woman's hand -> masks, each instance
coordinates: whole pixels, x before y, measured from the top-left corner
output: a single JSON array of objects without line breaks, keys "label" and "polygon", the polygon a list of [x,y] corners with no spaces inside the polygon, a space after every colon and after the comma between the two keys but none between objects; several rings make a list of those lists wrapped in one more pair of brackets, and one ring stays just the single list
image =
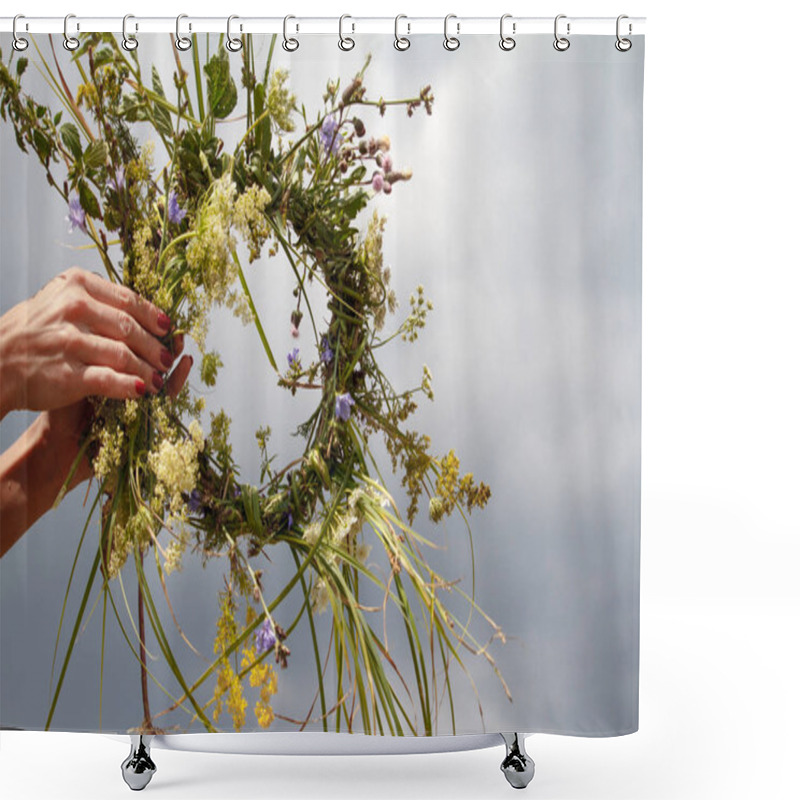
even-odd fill
[{"label": "woman's hand", "polygon": [[[89,400],[84,398],[66,406],[46,411],[41,415],[40,421],[47,433],[48,440],[47,444],[61,477],[61,483],[66,480],[79,451],[82,438],[90,421],[91,409]],[[184,384],[193,363],[192,356],[182,356],[166,382],[165,392],[172,397],[177,396]],[[89,478],[92,473],[89,458],[85,455],[77,467],[68,487],[68,491]],[[182,334],[177,334],[173,341],[174,356],[177,358],[183,351],[184,339]]]},{"label": "woman's hand", "polygon": [[36,295],[14,307],[0,318],[0,418],[13,409],[48,410],[68,406],[91,395],[101,395],[117,399],[131,398],[162,389],[163,373],[173,365],[173,354],[156,338],[168,334],[171,323],[166,314],[127,287],[115,284],[85,270],[71,268],[51,280]]}]

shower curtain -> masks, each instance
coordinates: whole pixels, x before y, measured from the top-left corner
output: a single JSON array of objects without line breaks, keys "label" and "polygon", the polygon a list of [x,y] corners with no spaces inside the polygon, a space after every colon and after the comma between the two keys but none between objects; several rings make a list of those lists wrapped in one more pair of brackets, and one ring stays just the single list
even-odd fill
[{"label": "shower curtain", "polygon": [[303,37],[293,52],[279,35],[246,35],[230,50],[223,35],[194,35],[182,50],[168,34],[141,34],[136,49],[122,48],[118,35],[81,33],[76,51],[64,50],[60,36],[31,35],[25,52],[0,39],[0,307],[2,318],[3,557],[0,561],[0,722],[3,727],[105,732],[318,731],[427,736],[516,730],[600,737],[630,733],[638,727],[640,462],[642,124],[644,36],[621,52],[613,35],[574,36],[562,53],[547,35],[528,35],[504,52],[495,36],[464,36],[457,50],[442,48],[442,36],[418,35],[401,51],[387,35],[359,35],[348,52],[333,34]]}]

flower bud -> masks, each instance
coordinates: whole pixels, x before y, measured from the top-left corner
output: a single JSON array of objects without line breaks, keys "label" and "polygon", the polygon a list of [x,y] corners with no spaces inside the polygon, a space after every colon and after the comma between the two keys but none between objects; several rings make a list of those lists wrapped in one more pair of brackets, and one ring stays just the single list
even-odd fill
[{"label": "flower bud", "polygon": [[361,119],[357,118],[353,118],[354,129],[357,136],[362,138],[365,134],[365,127],[364,123]]},{"label": "flower bud", "polygon": [[382,163],[381,165],[386,172],[391,172],[393,163],[391,157],[388,153],[383,156]]},{"label": "flower bud", "polygon": [[360,88],[362,83],[362,79],[360,76],[356,76],[348,87],[347,87],[342,95],[342,103],[345,105],[349,104]]},{"label": "flower bud", "polygon": [[384,187],[384,177],[382,172],[377,171],[373,174],[372,181],[372,187],[375,192],[378,193],[382,191]]},{"label": "flower bud", "polygon": [[383,135],[377,140],[377,144],[378,148],[386,152],[390,149],[390,140],[388,135]]},{"label": "flower bud", "polygon": [[383,192],[388,195],[391,194],[392,190],[392,186],[389,182],[385,182],[383,186]]},{"label": "flower bud", "polygon": [[331,484],[329,471],[327,465],[318,448],[314,448],[308,455],[307,459],[310,467],[318,476],[326,489],[330,489]]},{"label": "flower bud", "polygon": [[442,498],[438,496],[433,496],[429,502],[429,516],[433,522],[437,522],[441,520],[445,512],[445,507]]},{"label": "flower bud", "polygon": [[361,140],[358,145],[359,153],[362,155],[366,155],[368,150],[368,146],[366,141]]}]

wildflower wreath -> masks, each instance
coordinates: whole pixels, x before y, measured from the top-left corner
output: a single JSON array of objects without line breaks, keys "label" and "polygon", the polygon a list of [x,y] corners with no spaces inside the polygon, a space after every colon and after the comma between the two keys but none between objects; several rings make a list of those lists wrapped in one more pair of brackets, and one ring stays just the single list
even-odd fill
[{"label": "wildflower wreath", "polygon": [[[78,458],[90,457],[98,491],[75,555],[77,561],[93,513],[101,509],[97,549],[52,696],[46,727],[50,727],[75,641],[96,582],[142,669],[143,732],[159,731],[158,718],[179,711],[213,731],[226,710],[236,730],[246,726],[249,693],[258,695],[252,711],[262,729],[273,723],[278,674],[266,657],[287,668],[293,630],[304,621],[313,642],[318,687],[303,717],[282,716],[300,726],[319,721],[324,729],[400,734],[435,734],[441,692],[448,695],[452,733],[456,732],[450,669],[455,663],[469,674],[464,651],[486,658],[503,681],[486,646],[503,632],[454,580],[445,580],[425,560],[430,543],[412,528],[424,495],[434,523],[457,511],[469,531],[466,514],[488,503],[490,488],[462,471],[455,453],[434,457],[428,437],[407,427],[421,393],[433,401],[431,374],[425,366],[420,385],[398,393],[379,366],[380,348],[396,338],[414,342],[432,308],[421,285],[410,299],[410,311],[392,333],[383,331],[398,305],[381,252],[386,219],[374,211],[361,230],[356,224],[372,198],[410,180],[412,171],[396,167],[388,138],[368,136],[363,117],[397,106],[432,113],[434,98],[430,85],[410,99],[369,99],[364,81],[370,58],[343,90],[338,79],[326,84],[321,111],[311,117],[287,87],[288,72],[272,66],[274,37],[264,66],[257,66],[252,37],[244,36],[238,86],[222,40],[201,65],[197,39],[186,56],[174,49],[173,86],[168,94],[155,65],[146,80],[136,52],[123,50],[111,34],[89,33],[71,58],[80,81],[73,93],[52,47],[35,63],[64,107],[56,113],[21,90],[28,62],[12,51],[8,64],[0,58],[0,115],[14,126],[19,148],[36,153],[51,185],[68,205],[68,220],[92,243],[110,279],[132,288],[167,312],[173,324],[163,343],[180,333],[191,336],[202,354],[200,380],[213,387],[222,364],[222,355],[206,346],[210,309],[223,304],[254,327],[278,385],[293,393],[313,393],[319,402],[297,431],[305,444],[302,456],[277,468],[266,423],[255,433],[262,459],[257,483],[244,482],[229,442],[230,420],[223,410],[211,413],[208,433],[202,431],[203,399],[185,386],[175,398],[163,392],[122,401],[93,397],[92,421]],[[203,561],[223,556],[230,567],[220,597],[214,655],[194,681],[182,674],[143,565],[151,554],[170,611],[167,576],[180,568],[190,545]],[[239,247],[246,247],[250,263],[277,256],[294,277],[291,334],[310,325],[316,348],[310,357],[294,347],[283,365],[271,349],[240,260]],[[278,575],[265,590],[264,565],[268,546],[288,546],[297,568],[277,591]],[[400,614],[414,675],[407,680],[384,634],[387,613]],[[383,481],[371,448],[380,439],[408,496],[402,513]],[[181,691],[171,694],[152,673],[145,642],[146,622]],[[217,123],[240,111],[246,131],[232,146],[218,135]],[[122,566],[134,561],[139,613],[136,620],[125,595]],[[283,602],[296,587],[303,594],[298,615],[279,625]],[[366,607],[359,599],[364,581],[381,588],[383,607]],[[153,715],[148,695],[148,674],[170,701]],[[489,625],[489,642],[479,642],[468,627],[476,612]],[[367,533],[385,555],[388,578],[370,556]],[[152,143],[141,144],[142,123],[160,142],[160,158]],[[321,632],[327,607],[332,612],[326,653]],[[323,313],[311,295],[325,299]]]}]

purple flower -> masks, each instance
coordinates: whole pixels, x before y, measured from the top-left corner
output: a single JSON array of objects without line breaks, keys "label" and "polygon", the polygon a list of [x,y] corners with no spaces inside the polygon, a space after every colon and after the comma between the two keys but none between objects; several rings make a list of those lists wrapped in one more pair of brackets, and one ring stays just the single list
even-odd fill
[{"label": "purple flower", "polygon": [[123,166],[118,166],[115,171],[114,177],[107,182],[107,188],[121,192],[125,190],[126,186],[124,170]]},{"label": "purple flower", "polygon": [[287,356],[287,360],[290,368],[295,366],[300,367],[299,348],[295,347]]},{"label": "purple flower", "polygon": [[382,191],[384,184],[384,177],[383,172],[377,171],[373,174],[372,181],[372,187],[375,192],[378,193]]},{"label": "purple flower", "polygon": [[329,114],[325,118],[321,127],[320,134],[320,138],[325,148],[326,152],[336,154],[341,143],[342,137],[338,132],[338,126],[333,114]]},{"label": "purple flower", "polygon": [[325,364],[329,364],[333,359],[333,353],[330,347],[329,342],[327,336],[323,335],[321,341],[320,347],[321,353],[321,359]]},{"label": "purple flower", "polygon": [[180,208],[175,191],[170,191],[168,198],[168,220],[174,224],[180,224],[186,215],[186,211]]},{"label": "purple flower", "polygon": [[191,491],[187,506],[188,510],[193,514],[198,514],[203,515],[201,499],[201,492],[196,488]]},{"label": "purple flower", "polygon": [[241,490],[238,485],[234,485],[232,494],[234,498],[239,498],[241,495]]},{"label": "purple flower", "polygon": [[72,194],[69,199],[68,214],[66,218],[71,224],[70,234],[78,227],[82,232],[86,233],[86,214],[80,202],[79,198],[76,194]]},{"label": "purple flower", "polygon": [[270,620],[266,619],[260,628],[256,631],[256,649],[258,656],[268,651],[276,643],[276,637]]},{"label": "purple flower", "polygon": [[287,515],[287,529],[291,530],[292,527],[294,522],[292,512],[288,510]]},{"label": "purple flower", "polygon": [[349,393],[340,394],[336,396],[335,407],[335,415],[339,420],[346,421],[349,419],[351,413],[351,409],[354,404],[354,400]]}]

